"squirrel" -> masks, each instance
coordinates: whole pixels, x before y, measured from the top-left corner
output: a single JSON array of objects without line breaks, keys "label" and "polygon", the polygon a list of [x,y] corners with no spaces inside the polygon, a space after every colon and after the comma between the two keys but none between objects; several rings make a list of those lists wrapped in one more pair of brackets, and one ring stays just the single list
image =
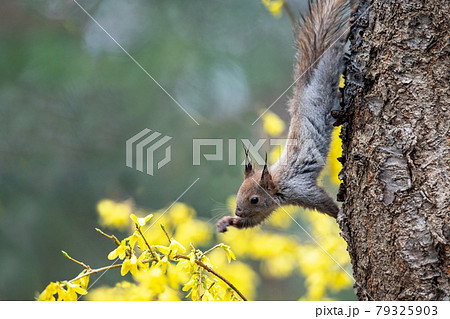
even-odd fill
[{"label": "squirrel", "polygon": [[238,191],[236,199],[235,217],[227,216],[218,221],[217,226],[219,232],[226,232],[228,225],[239,229],[253,227],[262,223],[277,208],[282,205],[295,205],[313,209],[336,218],[339,210],[337,204],[317,183],[317,179],[324,165],[329,149],[334,120],[331,114],[339,109],[338,87],[340,74],[344,67],[343,56],[349,27],[350,7],[354,5],[351,0],[316,0],[315,2],[309,1],[309,14],[301,18],[295,32],[297,52],[294,67],[294,78],[293,95],[288,103],[291,116],[287,143],[278,161],[268,168],[267,161],[262,169],[255,169],[250,162],[247,149],[245,152],[246,159],[243,182]]}]

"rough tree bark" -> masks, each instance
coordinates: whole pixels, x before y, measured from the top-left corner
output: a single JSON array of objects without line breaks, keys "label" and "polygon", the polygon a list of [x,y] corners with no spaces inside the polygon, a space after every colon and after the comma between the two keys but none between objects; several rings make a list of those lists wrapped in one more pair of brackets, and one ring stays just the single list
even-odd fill
[{"label": "rough tree bark", "polygon": [[343,201],[343,207],[338,218],[343,238],[347,241],[354,272],[356,295],[361,300],[448,300],[450,296],[450,233],[449,224],[450,192],[449,169],[450,165],[449,136],[450,116],[449,77],[449,20],[449,0],[361,0],[351,32],[351,55],[347,71],[347,78],[343,105],[347,121],[342,127],[343,148],[343,169],[341,173],[343,181],[338,198]]}]

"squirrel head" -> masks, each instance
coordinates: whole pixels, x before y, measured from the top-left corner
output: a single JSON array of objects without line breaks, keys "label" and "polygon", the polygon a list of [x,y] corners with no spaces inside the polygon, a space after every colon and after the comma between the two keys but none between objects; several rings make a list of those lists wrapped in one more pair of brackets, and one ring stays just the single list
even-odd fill
[{"label": "squirrel head", "polygon": [[247,220],[249,225],[254,225],[259,224],[263,220],[270,215],[277,205],[275,199],[278,189],[269,171],[267,164],[267,155],[266,158],[266,163],[262,169],[254,169],[248,158],[248,152],[246,152],[246,162],[244,174],[244,180],[239,189],[236,200],[236,204],[235,215],[240,218]]}]

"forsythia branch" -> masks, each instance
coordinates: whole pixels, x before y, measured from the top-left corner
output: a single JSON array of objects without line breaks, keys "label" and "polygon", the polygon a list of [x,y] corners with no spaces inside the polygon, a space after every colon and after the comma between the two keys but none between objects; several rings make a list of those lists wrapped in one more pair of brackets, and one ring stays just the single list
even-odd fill
[{"label": "forsythia branch", "polygon": [[155,257],[155,254],[151,247],[147,241],[140,228],[141,227],[136,227],[137,230],[141,236],[141,237],[144,241],[152,256],[153,257]]},{"label": "forsythia branch", "polygon": [[217,248],[220,248],[221,246],[221,244],[218,244],[213,247],[209,249],[203,253],[201,254],[200,259],[203,255],[204,256],[211,252]]},{"label": "forsythia branch", "polygon": [[[247,301],[246,297],[230,282],[224,277],[220,274],[199,260],[194,261],[201,267],[223,281],[240,296],[242,300]],[[89,269],[84,273],[68,281],[70,283],[78,280],[84,277],[104,271],[117,268],[121,268],[123,264],[116,264],[95,269],[86,268]],[[173,259],[182,259],[189,260],[191,259],[187,256],[177,254]],[[150,258],[152,259],[143,260],[142,263],[150,263],[154,262],[158,260],[157,258]]]},{"label": "forsythia branch", "polygon": [[76,263],[77,263],[82,266],[88,270],[90,270],[90,266],[87,265],[82,262],[75,259],[68,255],[67,252],[66,252],[62,250],[63,251],[61,251],[64,256],[70,260]]},{"label": "forsythia branch", "polygon": [[[154,267],[160,269],[163,276],[166,272],[171,260],[178,262],[177,271],[188,268],[188,273],[192,274],[191,280],[184,285],[183,291],[191,290],[192,299],[207,300],[220,300],[224,297],[215,289],[211,292],[213,285],[211,279],[207,277],[206,273],[202,274],[203,269],[224,282],[230,288],[219,288],[226,289],[225,295],[231,296],[236,299],[248,300],[233,284],[213,269],[209,260],[205,255],[217,248],[222,247],[225,251],[229,262],[235,257],[229,246],[222,243],[217,245],[203,253],[191,244],[192,250],[189,255],[178,254],[187,251],[176,239],[170,237],[162,224],[160,225],[170,244],[168,247],[160,245],[150,245],[141,229],[152,218],[152,213],[141,219],[132,213],[129,217],[135,222],[135,230],[133,234],[120,241],[115,235],[109,235],[96,227],[96,231],[109,239],[113,239],[117,247],[108,254],[108,259],[113,260],[117,258],[124,261],[119,264],[114,264],[94,269],[82,262],[70,257],[65,251],[61,252],[68,259],[77,263],[85,268],[81,273],[71,280],[59,282],[51,282],[39,296],[39,300],[57,300],[72,300],[77,300],[77,294],[86,295],[90,275],[106,271],[111,269],[120,268],[122,277],[129,272],[135,276],[140,272]],[[136,244],[142,251],[137,258],[135,249]],[[202,291],[203,284],[206,290]]]},{"label": "forsythia branch", "polygon": [[[241,297],[243,301],[247,301],[247,300],[243,294],[230,282],[221,275],[211,268],[202,262],[198,260],[195,260],[196,264],[220,279],[224,282],[232,289]],[[175,259],[179,258],[183,259],[190,260],[190,258],[186,256],[182,255],[177,255],[176,254]]]},{"label": "forsythia branch", "polygon": [[[73,282],[80,279],[80,278],[104,271],[105,271],[116,268],[121,268],[123,264],[122,263],[120,264],[116,264],[99,268],[95,269],[91,269],[87,271],[87,272],[80,275],[79,275],[71,280],[67,281],[69,282]],[[144,260],[141,262],[146,263],[150,263],[158,260],[156,258],[152,258],[150,259]]]},{"label": "forsythia branch", "polygon": [[101,230],[98,228],[96,228],[94,229],[102,235],[109,238],[114,240],[116,245],[119,246],[120,244],[120,242],[115,235],[109,235],[105,233]]}]

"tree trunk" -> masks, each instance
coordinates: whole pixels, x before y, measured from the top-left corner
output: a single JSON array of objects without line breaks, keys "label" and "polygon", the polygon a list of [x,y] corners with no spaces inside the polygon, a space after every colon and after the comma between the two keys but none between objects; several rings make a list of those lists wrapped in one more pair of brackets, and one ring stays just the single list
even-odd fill
[{"label": "tree trunk", "polygon": [[355,22],[351,31],[351,55],[347,70],[343,105],[347,122],[342,126],[343,151],[343,181],[338,198],[343,201],[343,208],[338,218],[343,238],[347,241],[354,272],[356,295],[361,300],[450,300],[450,231],[449,224],[450,192],[449,169],[450,165],[449,136],[450,118],[449,77],[449,0],[361,0],[354,18]]}]

